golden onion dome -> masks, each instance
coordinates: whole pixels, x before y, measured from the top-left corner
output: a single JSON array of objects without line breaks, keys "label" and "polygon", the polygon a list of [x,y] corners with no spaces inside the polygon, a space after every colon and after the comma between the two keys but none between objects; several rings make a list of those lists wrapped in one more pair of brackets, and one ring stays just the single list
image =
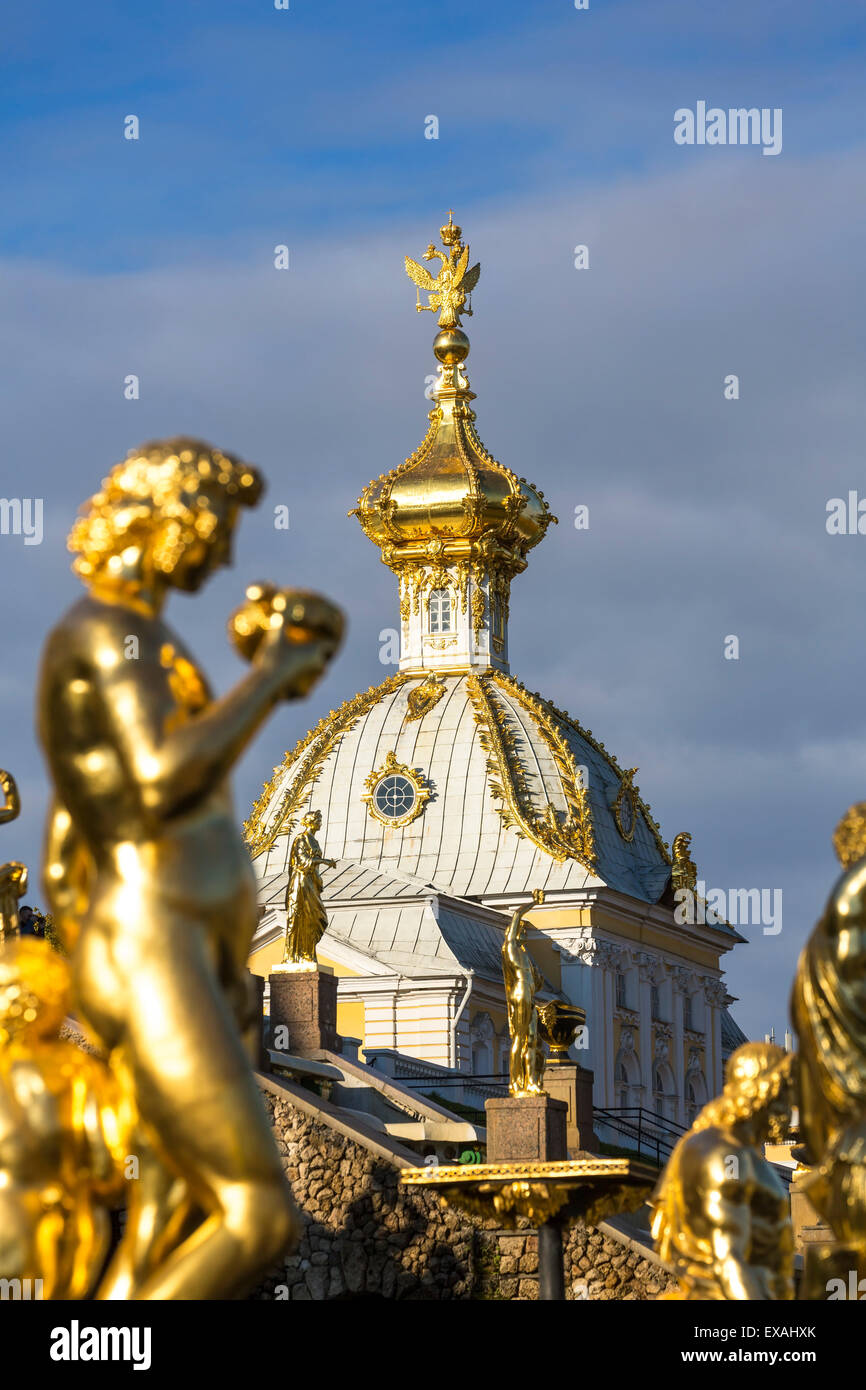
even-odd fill
[{"label": "golden onion dome", "polygon": [[366,486],[354,511],[367,535],[382,549],[384,562],[392,566],[409,562],[487,561],[516,574],[526,567],[525,553],[542,539],[553,517],[541,491],[492,458],[479,438],[470,402],[475,399],[463,367],[469,352],[469,339],[459,326],[459,314],[472,312],[465,306],[467,294],[478,280],[479,266],[467,271],[468,249],[459,241],[459,229],[451,223],[443,230],[444,254],[429,247],[425,260],[437,255],[443,264],[435,281],[421,266],[407,258],[407,272],[431,296],[431,304],[416,307],[439,309],[441,329],[432,347],[440,365],[425,440],[405,462]]}]

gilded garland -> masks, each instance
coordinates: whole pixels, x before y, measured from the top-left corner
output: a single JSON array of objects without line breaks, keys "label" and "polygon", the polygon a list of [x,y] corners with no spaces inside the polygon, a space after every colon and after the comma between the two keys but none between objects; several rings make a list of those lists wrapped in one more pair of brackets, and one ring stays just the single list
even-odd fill
[{"label": "gilded garland", "polygon": [[482,679],[471,674],[467,679],[467,689],[472,705],[482,747],[488,754],[488,774],[491,793],[498,803],[499,813],[505,823],[558,861],[575,858],[593,872],[597,863],[588,795],[570,749],[556,726],[541,710],[533,710],[540,732],[554,755],[568,809],[563,818],[548,800],[540,810],[535,805],[519,755],[517,736],[509,723],[506,712],[493,695],[492,682],[496,681],[508,688],[507,682],[496,675]]}]

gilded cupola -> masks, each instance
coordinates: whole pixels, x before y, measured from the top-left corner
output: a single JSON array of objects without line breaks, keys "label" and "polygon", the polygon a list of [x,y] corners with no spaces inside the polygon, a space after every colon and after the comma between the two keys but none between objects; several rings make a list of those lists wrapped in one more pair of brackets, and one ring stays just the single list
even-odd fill
[{"label": "gilded cupola", "polygon": [[[471,315],[470,295],[480,277],[480,264],[468,268],[469,250],[450,214],[448,223],[440,229],[443,251],[430,244],[422,259],[441,262],[437,276],[407,256],[406,271],[418,288],[417,310],[438,312],[439,332],[432,345],[439,369],[431,393],[434,402],[425,439],[403,464],[367,485],[354,512],[369,538],[381,548],[383,561],[399,576],[401,589],[401,669],[496,666],[507,669],[507,613],[511,578],[526,568],[526,552],[542,539],[553,518],[542,492],[491,457],[478,436],[466,366],[470,341],[460,325],[461,315]],[[427,305],[420,302],[421,290],[430,295]]]}]

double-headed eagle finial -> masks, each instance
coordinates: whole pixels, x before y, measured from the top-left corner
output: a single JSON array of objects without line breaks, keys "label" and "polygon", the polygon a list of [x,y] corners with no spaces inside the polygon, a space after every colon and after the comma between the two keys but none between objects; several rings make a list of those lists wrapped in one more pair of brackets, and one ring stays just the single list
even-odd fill
[{"label": "double-headed eagle finial", "polygon": [[416,305],[417,311],[439,311],[438,323],[441,329],[454,329],[460,325],[461,314],[472,315],[471,307],[466,307],[466,299],[477,284],[480,274],[480,262],[468,269],[469,247],[461,242],[462,227],[453,223],[453,214],[449,209],[449,222],[439,230],[445,252],[437,251],[432,241],[423,255],[424,260],[429,261],[437,258],[442,262],[438,275],[434,278],[425,268],[409,257],[405,258],[406,272],[417,287],[430,295],[430,303],[422,305],[418,294]]}]

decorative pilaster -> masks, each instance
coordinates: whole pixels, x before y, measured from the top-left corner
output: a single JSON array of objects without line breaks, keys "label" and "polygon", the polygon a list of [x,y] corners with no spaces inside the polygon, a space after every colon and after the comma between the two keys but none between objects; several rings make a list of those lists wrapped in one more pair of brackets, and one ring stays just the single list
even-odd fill
[{"label": "decorative pilaster", "polygon": [[653,1071],[654,1049],[652,1007],[652,986],[660,982],[663,975],[661,963],[658,959],[642,951],[635,956],[639,980],[639,1056],[641,1071],[642,1104],[648,1109],[652,1109],[653,1091]]},{"label": "decorative pilaster", "polygon": [[707,1009],[706,1050],[708,1081],[712,1094],[719,1094],[724,1084],[724,1065],[722,1055],[721,1032],[721,1013],[727,998],[727,991],[723,981],[713,977],[704,977],[702,983]]},{"label": "decorative pilaster", "polygon": [[685,1070],[684,1037],[684,995],[688,993],[692,977],[689,971],[681,967],[676,967],[672,972],[672,996],[673,1014],[672,1018],[673,1050],[672,1064],[675,1078],[676,1096],[675,1118],[678,1123],[685,1124],[686,1119]]},{"label": "decorative pilaster", "polygon": [[616,1104],[614,1031],[613,1026],[615,1007],[615,972],[626,962],[626,952],[615,944],[595,937],[592,928],[585,928],[579,934],[560,942],[563,991],[586,1012],[589,1048],[581,1052],[581,1065],[594,1072],[593,1100],[596,1105],[603,1107]]}]

